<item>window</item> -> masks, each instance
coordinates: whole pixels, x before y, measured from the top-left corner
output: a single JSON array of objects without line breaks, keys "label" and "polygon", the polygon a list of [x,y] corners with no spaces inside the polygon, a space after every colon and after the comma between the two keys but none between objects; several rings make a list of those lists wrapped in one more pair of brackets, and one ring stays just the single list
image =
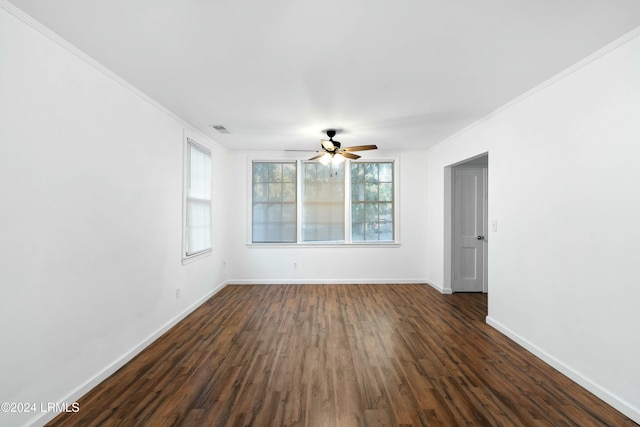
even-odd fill
[{"label": "window", "polygon": [[377,162],[373,163],[351,163],[351,217],[352,241],[394,241],[393,212],[394,207],[393,198],[394,194],[393,181],[393,162]]},{"label": "window", "polygon": [[185,182],[185,248],[184,252],[186,257],[196,255],[211,250],[211,156],[210,151],[187,138]]},{"label": "window", "polygon": [[296,198],[297,166],[296,162],[253,162],[252,179],[252,242],[257,243],[294,243],[297,239],[297,202]]},{"label": "window", "polygon": [[345,237],[345,198],[344,163],[327,165],[317,162],[303,162],[303,169],[304,180],[303,185],[302,208],[302,241],[343,241]]},{"label": "window", "polygon": [[251,172],[251,243],[292,243],[296,244],[348,243],[396,243],[395,161],[389,160],[368,162],[352,161],[324,164],[317,161],[253,161]]}]

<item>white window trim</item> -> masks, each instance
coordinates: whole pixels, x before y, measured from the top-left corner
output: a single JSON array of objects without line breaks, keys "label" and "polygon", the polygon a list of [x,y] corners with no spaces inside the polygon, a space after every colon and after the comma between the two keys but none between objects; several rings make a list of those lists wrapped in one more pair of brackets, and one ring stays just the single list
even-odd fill
[{"label": "white window trim", "polygon": [[[247,196],[246,246],[253,248],[339,248],[368,247],[366,248],[401,247],[400,230],[400,162],[399,155],[392,153],[378,153],[377,157],[345,161],[345,241],[328,241],[308,242],[302,241],[302,206],[298,205],[297,212],[296,235],[298,240],[294,243],[252,243],[252,178],[253,162],[290,162],[294,160],[298,163],[296,167],[297,181],[296,189],[297,205],[302,203],[302,164],[308,160],[287,158],[282,156],[278,157],[247,157],[247,185],[245,185]],[[351,170],[350,166],[352,162],[361,163],[386,162],[393,162],[394,202],[393,222],[394,230],[394,241],[374,241],[352,242],[351,237]]]},{"label": "white window trim", "polygon": [[[183,202],[182,211],[182,243],[181,252],[182,264],[185,265],[205,257],[210,256],[213,250],[213,234],[211,237],[211,247],[193,254],[187,255],[187,206],[189,170],[188,164],[189,156],[189,145],[192,144],[197,146],[203,150],[209,152],[212,161],[211,170],[211,180],[213,180],[213,158],[210,149],[196,141],[192,138],[185,135],[183,139],[183,189],[182,198]],[[213,205],[212,207],[213,198],[211,194],[211,213],[213,213]],[[213,220],[211,217],[211,233],[213,233]]]},{"label": "white window trim", "polygon": [[294,159],[285,160],[279,159],[262,160],[254,159],[250,159],[248,163],[248,176],[247,180],[249,189],[247,202],[248,208],[248,219],[247,226],[248,242],[254,244],[278,245],[281,244],[295,244],[299,241],[300,237],[299,235],[300,231],[299,227],[296,227],[296,242],[253,242],[253,198],[253,170],[254,162],[261,163],[294,163],[296,167],[296,225],[298,225],[300,220],[300,213],[301,209],[298,203],[301,196],[299,182],[300,175],[299,174],[300,163]]},{"label": "white window trim", "polygon": [[393,166],[393,184],[394,188],[393,199],[393,224],[394,232],[393,230],[394,240],[392,241],[377,241],[373,240],[369,241],[365,241],[351,242],[351,227],[352,223],[351,216],[351,168],[349,167],[349,177],[348,186],[349,195],[348,193],[349,207],[346,213],[348,217],[349,237],[349,243],[360,245],[361,244],[379,245],[387,243],[392,244],[399,243],[399,219],[398,221],[399,214],[397,213],[399,205],[398,200],[398,194],[399,182],[397,182],[398,176],[399,175],[396,170],[399,166],[399,162],[396,158],[392,159],[362,159],[350,161],[350,163],[387,163],[392,162]]}]

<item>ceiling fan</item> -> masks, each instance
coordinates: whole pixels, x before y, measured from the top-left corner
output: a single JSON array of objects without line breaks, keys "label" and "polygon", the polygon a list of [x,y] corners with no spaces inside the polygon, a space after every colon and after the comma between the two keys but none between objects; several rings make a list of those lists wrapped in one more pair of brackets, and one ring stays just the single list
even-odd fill
[{"label": "ceiling fan", "polygon": [[309,159],[310,160],[319,160],[322,164],[335,163],[339,163],[345,160],[345,158],[352,159],[357,159],[362,157],[352,152],[378,149],[376,145],[364,145],[348,147],[341,147],[341,142],[333,140],[333,138],[337,132],[333,129],[327,129],[326,133],[329,139],[327,140],[321,140],[321,146],[322,150],[316,152],[321,153]]}]

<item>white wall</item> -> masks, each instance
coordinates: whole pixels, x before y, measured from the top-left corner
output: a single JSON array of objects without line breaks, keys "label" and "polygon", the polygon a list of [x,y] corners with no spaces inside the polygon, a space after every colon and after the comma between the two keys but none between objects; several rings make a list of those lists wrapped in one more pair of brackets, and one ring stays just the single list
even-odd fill
[{"label": "white wall", "polygon": [[497,114],[430,150],[428,166],[428,279],[442,286],[444,278],[443,263],[443,182],[445,166],[484,152],[489,152],[489,221],[498,220],[498,231],[489,233],[489,322],[640,423],[640,323],[637,318],[640,299],[640,279],[637,275],[640,207],[640,38],[634,38],[614,50],[539,91],[535,91]]},{"label": "white wall", "polygon": [[[401,244],[397,247],[360,247],[333,245],[329,247],[296,246],[292,247],[268,247],[246,245],[250,240],[248,219],[250,198],[250,159],[263,160],[271,159],[294,158],[290,153],[258,152],[230,152],[230,169],[234,177],[231,181],[229,207],[230,211],[229,222],[229,277],[236,283],[337,283],[424,282],[426,275],[425,217],[426,207],[426,173],[424,167],[426,151],[415,150],[398,154],[399,200],[396,205],[399,210]],[[392,154],[381,152],[368,152],[367,159],[393,158]],[[297,262],[297,269],[292,265]]]},{"label": "white wall", "polygon": [[[223,225],[226,219],[226,207],[215,205],[214,251],[210,256],[184,266],[181,262],[182,228],[183,122],[109,76],[22,21],[0,7],[0,290],[0,402],[71,402],[121,364],[145,342],[223,284],[222,253],[226,238]],[[197,141],[212,149],[215,198],[226,199],[225,151],[206,138],[188,131]],[[39,410],[35,413],[19,414],[0,413],[0,425],[20,425],[43,415]],[[175,288],[182,287],[182,298],[176,301]]]}]

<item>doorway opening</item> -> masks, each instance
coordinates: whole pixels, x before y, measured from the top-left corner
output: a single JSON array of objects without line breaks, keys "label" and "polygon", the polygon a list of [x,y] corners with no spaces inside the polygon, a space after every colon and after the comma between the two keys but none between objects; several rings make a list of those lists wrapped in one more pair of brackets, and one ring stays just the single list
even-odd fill
[{"label": "doorway opening", "polygon": [[489,158],[488,153],[484,153],[451,165],[445,168],[445,186],[444,191],[445,199],[444,226],[444,289],[444,293],[467,292],[488,293],[488,237],[488,174]]}]

